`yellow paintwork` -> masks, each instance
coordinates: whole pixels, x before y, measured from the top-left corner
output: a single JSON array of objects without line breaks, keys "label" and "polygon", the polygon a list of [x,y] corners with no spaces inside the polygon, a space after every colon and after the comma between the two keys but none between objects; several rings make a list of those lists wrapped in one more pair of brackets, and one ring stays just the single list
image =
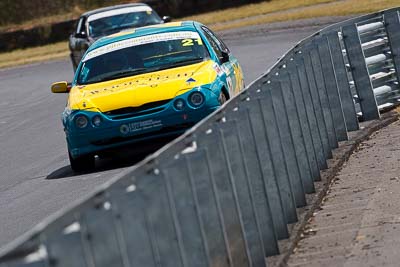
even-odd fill
[{"label": "yellow paintwork", "polygon": [[111,35],[107,36],[108,38],[112,38],[120,36],[122,36],[135,33],[136,30],[135,29],[131,29],[131,30],[122,31]]},{"label": "yellow paintwork", "polygon": [[60,81],[62,82],[57,82],[52,84],[51,87],[52,94],[53,93],[67,93],[68,91],[68,83],[65,81]]},{"label": "yellow paintwork", "polygon": [[182,22],[170,22],[168,23],[157,24],[141,27],[144,28],[159,28],[174,27],[178,27],[182,26]]},{"label": "yellow paintwork", "polygon": [[[191,65],[144,74],[104,82],[82,86],[75,86],[71,89],[68,104],[68,108],[74,110],[82,109],[89,110],[97,110],[103,112],[128,107],[135,107],[140,106],[146,103],[171,99],[192,89],[201,85],[212,83],[216,78],[217,74],[213,67],[214,63],[211,59],[203,62]],[[196,82],[187,83],[188,78],[193,78]]]},{"label": "yellow paintwork", "polygon": [[238,94],[244,87],[244,78],[242,70],[239,64],[233,64],[233,66],[236,82],[236,86],[234,90],[234,95]]}]

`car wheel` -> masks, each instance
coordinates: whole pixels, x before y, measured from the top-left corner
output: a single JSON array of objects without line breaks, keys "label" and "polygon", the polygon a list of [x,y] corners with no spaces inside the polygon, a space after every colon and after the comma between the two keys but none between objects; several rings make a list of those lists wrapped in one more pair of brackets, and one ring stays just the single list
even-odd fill
[{"label": "car wheel", "polygon": [[95,165],[95,157],[92,155],[91,154],[82,156],[75,158],[72,157],[70,153],[68,153],[69,155],[70,165],[72,170],[76,172],[79,172],[86,171],[94,169]]},{"label": "car wheel", "polygon": [[219,97],[218,96],[218,100],[221,106],[222,105],[227,101],[227,98],[224,92],[222,91],[221,90]]}]

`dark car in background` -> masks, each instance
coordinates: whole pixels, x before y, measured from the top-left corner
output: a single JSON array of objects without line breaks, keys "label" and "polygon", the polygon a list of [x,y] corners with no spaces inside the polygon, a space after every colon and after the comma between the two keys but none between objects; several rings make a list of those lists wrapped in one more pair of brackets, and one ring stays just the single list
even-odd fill
[{"label": "dark car in background", "polygon": [[82,14],[77,23],[75,31],[70,35],[69,42],[70,55],[73,67],[75,71],[84,54],[90,45],[99,38],[125,30],[150,25],[159,24],[171,21],[170,17],[166,16],[162,18],[148,5],[140,3],[130,4],[119,5],[97,9]]}]

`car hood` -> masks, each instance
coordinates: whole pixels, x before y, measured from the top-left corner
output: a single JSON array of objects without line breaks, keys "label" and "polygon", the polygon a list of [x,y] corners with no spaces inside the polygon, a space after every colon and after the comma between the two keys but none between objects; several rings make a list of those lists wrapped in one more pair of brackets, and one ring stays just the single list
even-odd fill
[{"label": "car hood", "polygon": [[209,84],[215,81],[217,74],[215,70],[215,64],[211,59],[203,62],[186,66],[154,72],[88,85],[80,86],[74,86],[70,92],[68,104],[69,108],[73,110],[94,110],[104,112],[127,107],[138,107],[147,103],[171,99],[186,92],[191,89],[199,86]]}]

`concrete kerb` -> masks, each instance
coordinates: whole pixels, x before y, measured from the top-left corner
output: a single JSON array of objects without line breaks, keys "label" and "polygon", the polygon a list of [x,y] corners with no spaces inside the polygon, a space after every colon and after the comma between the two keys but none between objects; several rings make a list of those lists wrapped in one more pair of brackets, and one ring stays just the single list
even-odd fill
[{"label": "concrete kerb", "polygon": [[337,175],[349,158],[356,150],[361,143],[368,139],[375,132],[385,127],[398,120],[400,116],[400,110],[396,111],[391,111],[382,115],[380,119],[367,122],[361,123],[360,130],[350,133],[349,141],[341,142],[338,148],[333,151],[333,158],[328,161],[328,169],[321,172],[321,181],[315,183],[316,193],[307,195],[307,202],[309,205],[303,208],[298,209],[298,216],[299,220],[296,224],[289,225],[290,238],[285,240],[279,241],[279,245],[281,254],[276,256],[267,258],[268,266],[281,267],[286,266],[287,261],[299,242],[305,235],[304,230],[308,222],[319,208],[329,190]]}]

